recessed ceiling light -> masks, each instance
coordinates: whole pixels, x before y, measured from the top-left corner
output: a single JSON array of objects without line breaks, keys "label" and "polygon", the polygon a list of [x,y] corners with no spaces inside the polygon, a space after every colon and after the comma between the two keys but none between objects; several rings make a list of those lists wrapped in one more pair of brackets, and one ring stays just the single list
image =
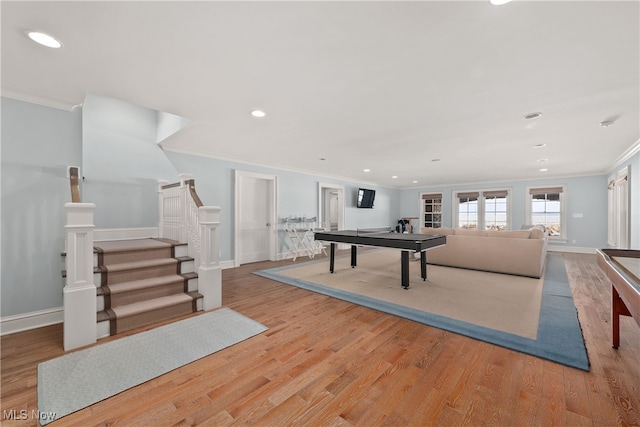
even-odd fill
[{"label": "recessed ceiling light", "polygon": [[549,170],[546,168],[542,168],[538,170],[541,172],[545,172]]},{"label": "recessed ceiling light", "polygon": [[535,113],[530,113],[523,116],[523,118],[528,120],[533,119],[539,118],[542,114],[541,112],[533,112]]},{"label": "recessed ceiling light", "polygon": [[362,171],[366,172],[370,172],[370,169],[365,169]]},{"label": "recessed ceiling light", "polygon": [[395,175],[390,178],[394,179],[397,179],[399,177]]},{"label": "recessed ceiling light", "polygon": [[601,127],[607,127],[611,126],[615,124],[615,121],[613,120],[605,120],[599,123]]},{"label": "recessed ceiling light", "polygon": [[546,162],[549,160],[546,158],[540,158],[542,159],[538,159],[537,162]]},{"label": "recessed ceiling light", "polygon": [[531,147],[535,149],[539,148],[542,148],[546,146],[546,144],[544,143],[539,143],[541,144],[536,144]]},{"label": "recessed ceiling light", "polygon": [[47,34],[39,32],[31,31],[27,32],[27,36],[32,40],[37,43],[47,47],[54,48],[62,48],[62,43],[53,37]]},{"label": "recessed ceiling light", "polygon": [[254,110],[250,112],[253,117],[259,118],[262,118],[266,116],[266,114],[264,111],[260,110]]},{"label": "recessed ceiling light", "polygon": [[503,5],[510,2],[512,0],[490,0],[490,4],[498,6],[501,5]]},{"label": "recessed ceiling light", "polygon": [[415,184],[419,182],[417,180],[413,180],[413,181],[411,182]]}]

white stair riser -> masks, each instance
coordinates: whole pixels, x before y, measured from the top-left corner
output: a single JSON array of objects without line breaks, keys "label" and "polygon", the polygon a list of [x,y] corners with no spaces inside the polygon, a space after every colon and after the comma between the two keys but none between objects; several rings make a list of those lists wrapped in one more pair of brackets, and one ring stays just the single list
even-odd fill
[{"label": "white stair riser", "polygon": [[97,337],[98,339],[103,338],[110,336],[110,321],[106,321],[98,322],[97,325]]},{"label": "white stair riser", "polygon": [[196,272],[195,267],[195,262],[193,261],[185,261],[187,262],[182,262],[180,265],[180,273],[183,274],[189,273]]},{"label": "white stair riser", "polygon": [[198,290],[198,278],[192,278],[194,279],[189,279],[187,284],[188,286],[188,292],[194,292]]}]

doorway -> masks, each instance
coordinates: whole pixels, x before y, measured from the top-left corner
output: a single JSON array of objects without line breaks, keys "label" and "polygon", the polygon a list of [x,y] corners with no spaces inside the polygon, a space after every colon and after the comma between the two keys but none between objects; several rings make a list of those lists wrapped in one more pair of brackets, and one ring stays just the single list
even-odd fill
[{"label": "doorway", "polygon": [[318,220],[322,227],[327,231],[345,230],[345,214],[344,187],[339,185],[319,183],[319,205]]},{"label": "doorway", "polygon": [[235,266],[248,263],[275,259],[276,193],[276,176],[268,175],[236,170],[235,175]]}]

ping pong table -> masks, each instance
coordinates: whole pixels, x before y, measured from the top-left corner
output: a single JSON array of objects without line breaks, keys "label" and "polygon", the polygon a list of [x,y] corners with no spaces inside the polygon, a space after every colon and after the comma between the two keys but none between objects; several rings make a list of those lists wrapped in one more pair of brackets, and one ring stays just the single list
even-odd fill
[{"label": "ping pong table", "polygon": [[315,232],[313,239],[330,243],[330,272],[334,273],[336,243],[344,243],[351,244],[351,267],[355,268],[357,264],[357,246],[368,246],[401,249],[401,284],[404,289],[409,289],[409,254],[420,252],[421,272],[421,276],[424,282],[427,278],[426,259],[426,250],[446,244],[446,235],[409,234],[384,232],[385,233],[373,232],[366,232],[355,230],[344,230],[342,231],[329,231]]}]

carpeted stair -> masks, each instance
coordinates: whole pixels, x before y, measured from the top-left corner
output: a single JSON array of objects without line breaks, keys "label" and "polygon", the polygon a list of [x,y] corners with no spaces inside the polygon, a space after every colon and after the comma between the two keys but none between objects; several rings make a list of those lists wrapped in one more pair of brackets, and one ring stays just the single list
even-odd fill
[{"label": "carpeted stair", "polygon": [[113,335],[139,327],[202,310],[202,295],[197,292],[197,276],[193,259],[187,256],[187,246],[170,240],[160,239],[137,239],[129,240],[94,242],[95,283],[97,287],[98,305],[98,336]]}]

